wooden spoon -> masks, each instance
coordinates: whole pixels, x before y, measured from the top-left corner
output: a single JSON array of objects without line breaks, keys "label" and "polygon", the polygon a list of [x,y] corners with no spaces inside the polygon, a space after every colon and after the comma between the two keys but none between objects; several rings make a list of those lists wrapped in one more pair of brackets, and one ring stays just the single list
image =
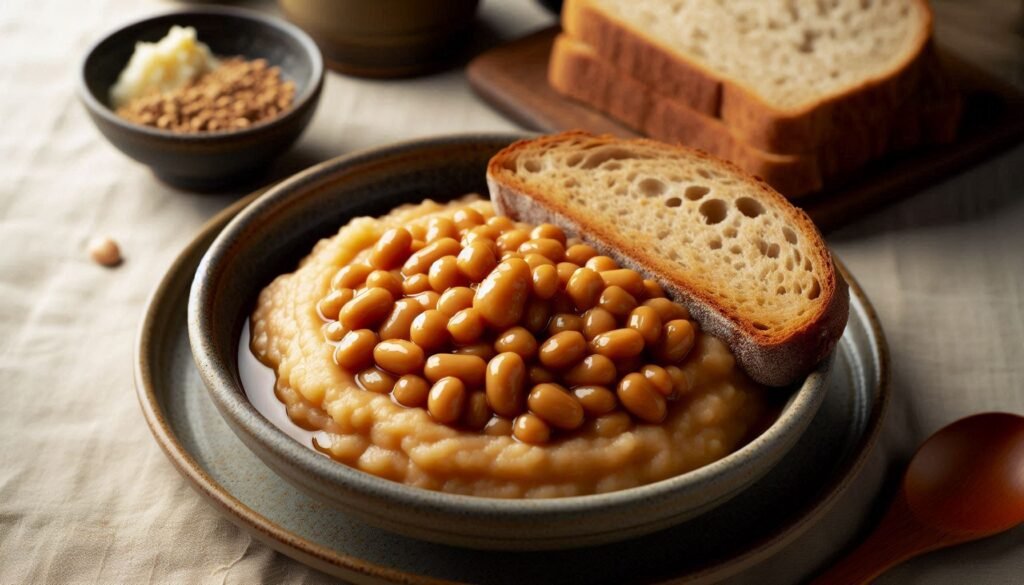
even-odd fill
[{"label": "wooden spoon", "polygon": [[879,525],[861,545],[812,583],[821,585],[856,584],[868,583],[893,566],[922,553],[1000,533],[1024,522],[1024,417],[1007,413],[984,413],[958,420],[935,433],[918,450],[910,462],[895,500]]}]

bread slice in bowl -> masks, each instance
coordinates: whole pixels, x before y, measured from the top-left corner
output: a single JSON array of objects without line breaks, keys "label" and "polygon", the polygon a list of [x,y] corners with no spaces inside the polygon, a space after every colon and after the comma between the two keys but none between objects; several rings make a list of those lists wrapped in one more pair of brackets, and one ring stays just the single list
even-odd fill
[{"label": "bread slice in bowl", "polygon": [[846,325],[849,305],[848,291],[819,232],[808,217],[760,179],[753,178],[734,165],[697,150],[646,139],[628,140],[579,132],[568,132],[514,143],[496,154],[488,164],[487,177],[491,199],[499,212],[520,221],[556,223],[626,266],[641,271],[659,282],[670,296],[686,305],[704,330],[728,343],[739,364],[754,381],[771,386],[785,386],[799,381],[834,348]]}]

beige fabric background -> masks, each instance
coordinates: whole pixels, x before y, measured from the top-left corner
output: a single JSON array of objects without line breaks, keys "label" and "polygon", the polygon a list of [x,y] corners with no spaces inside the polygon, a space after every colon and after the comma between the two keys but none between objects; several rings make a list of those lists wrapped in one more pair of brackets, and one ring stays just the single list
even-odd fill
[{"label": "beige fabric background", "polygon": [[[104,142],[74,96],[76,64],[89,42],[121,21],[176,5],[152,0],[4,0],[0,5],[0,437],[0,583],[323,583],[331,580],[252,540],[200,500],[157,448],[139,412],[132,383],[132,348],[145,299],[167,266],[206,218],[233,200],[234,196],[199,196],[170,189]],[[894,402],[879,449],[853,490],[809,535],[737,581],[786,584],[806,575],[846,543],[885,478],[894,478],[917,443],[940,426],[969,413],[996,409],[1024,413],[1024,148],[1020,147],[833,234],[828,238],[873,299],[890,340],[894,368]],[[357,148],[406,138],[454,131],[509,130],[515,127],[473,96],[460,71],[400,82],[362,81],[330,74],[312,127],[276,170],[279,175]],[[1024,86],[1024,23],[1019,2],[993,0],[985,2],[938,2],[938,37],[990,70]],[[1024,578],[1024,527],[1001,536],[913,561],[884,577],[882,583],[1020,583]],[[509,39],[550,23],[551,17],[529,0],[485,0],[480,17],[492,36]],[[93,266],[82,249],[89,236],[109,233],[121,242],[127,262],[115,271]]]}]

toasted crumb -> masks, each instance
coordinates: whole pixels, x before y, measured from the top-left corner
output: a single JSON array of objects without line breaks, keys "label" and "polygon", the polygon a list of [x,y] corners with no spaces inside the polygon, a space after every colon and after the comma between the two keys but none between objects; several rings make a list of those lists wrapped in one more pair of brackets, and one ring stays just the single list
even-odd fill
[{"label": "toasted crumb", "polygon": [[88,248],[89,255],[95,263],[107,267],[113,267],[118,265],[122,262],[122,258],[119,246],[112,238],[105,236],[96,236],[89,241]]}]

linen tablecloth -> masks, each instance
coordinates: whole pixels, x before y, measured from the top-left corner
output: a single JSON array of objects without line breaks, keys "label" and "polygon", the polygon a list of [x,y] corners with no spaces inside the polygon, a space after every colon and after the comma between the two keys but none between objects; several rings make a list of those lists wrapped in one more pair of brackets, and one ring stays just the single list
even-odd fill
[{"label": "linen tablecloth", "polygon": [[[0,583],[320,583],[333,581],[253,540],[199,498],[159,450],[143,420],[133,390],[132,350],[145,300],[171,261],[205,220],[239,194],[211,196],[176,191],[156,181],[148,170],[123,156],[100,137],[75,97],[76,65],[89,43],[122,21],[178,5],[167,2],[119,0],[5,0],[0,7],[0,408]],[[993,409],[1024,413],[1024,148],[1018,147],[829,235],[829,242],[852,270],[877,308],[892,350],[893,403],[878,447],[855,485],[824,520],[784,551],[735,579],[739,582],[786,583],[804,578],[851,541],[884,481],[891,483],[918,442],[943,425],[966,414]],[[462,131],[504,131],[516,128],[472,94],[459,67],[443,73],[405,81],[369,81],[328,74],[321,105],[307,134],[273,170],[280,177],[312,163],[363,147],[413,137]],[[995,0],[984,2],[936,2],[938,37],[974,63],[1024,86],[1024,43],[1020,3]],[[886,574],[881,583],[1024,583],[1024,527],[994,538],[922,557]],[[554,18],[530,0],[488,0],[481,5],[481,40],[511,39],[549,24]],[[110,234],[122,245],[125,263],[112,271],[93,264],[83,248],[94,234]],[[255,3],[256,8],[276,12],[273,4]]]}]

